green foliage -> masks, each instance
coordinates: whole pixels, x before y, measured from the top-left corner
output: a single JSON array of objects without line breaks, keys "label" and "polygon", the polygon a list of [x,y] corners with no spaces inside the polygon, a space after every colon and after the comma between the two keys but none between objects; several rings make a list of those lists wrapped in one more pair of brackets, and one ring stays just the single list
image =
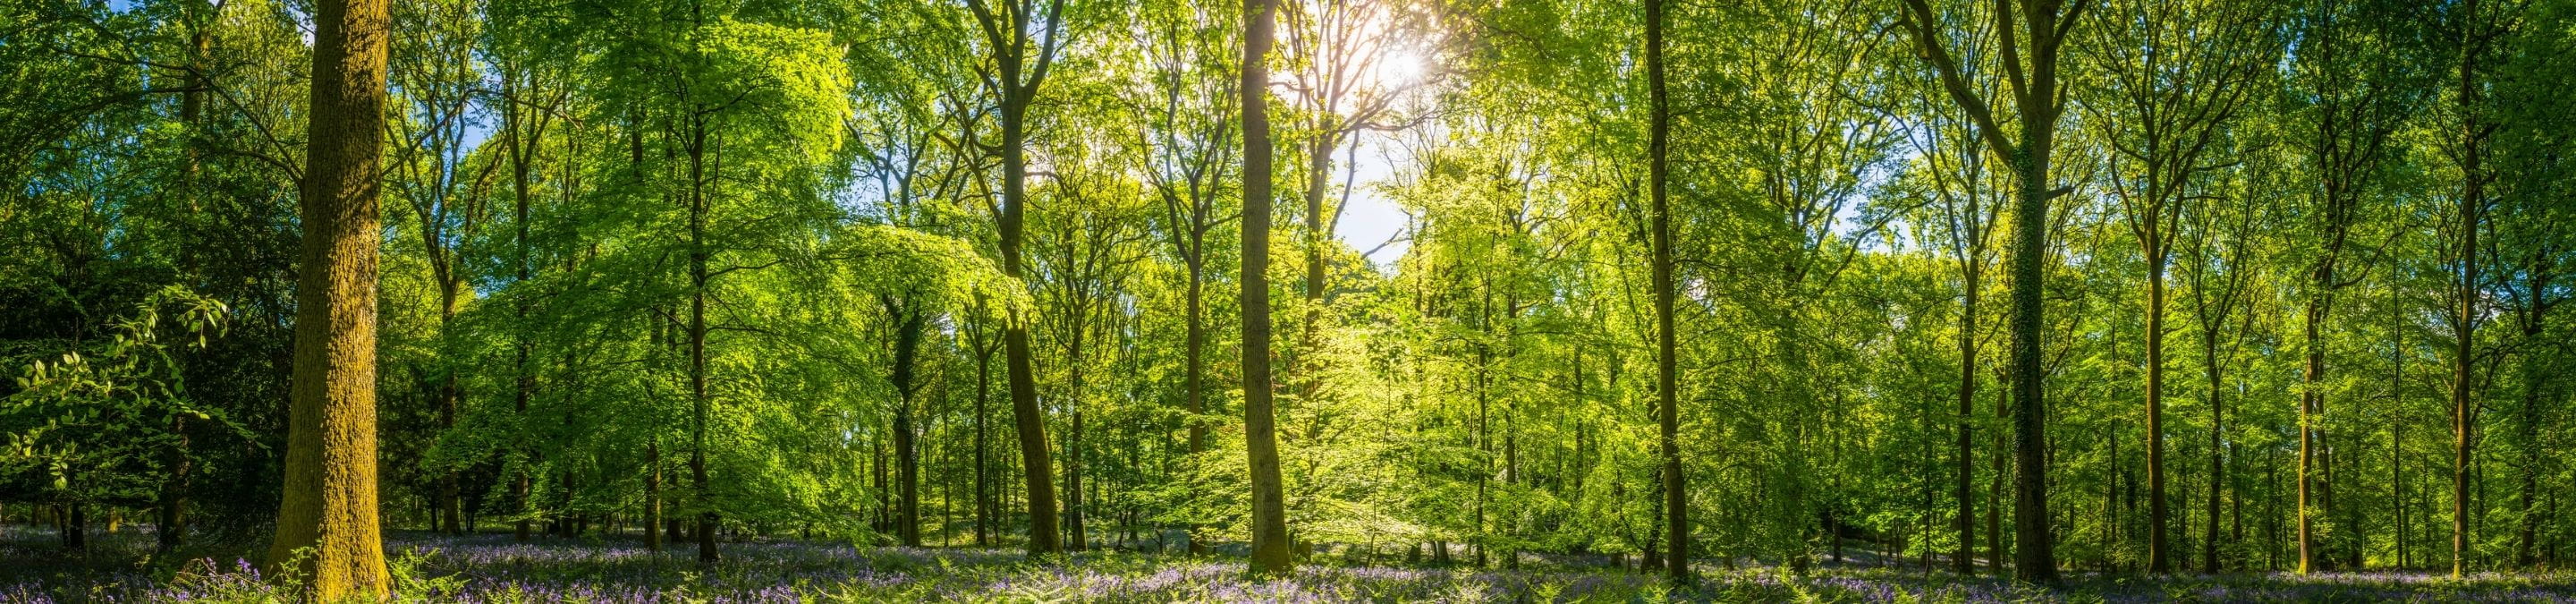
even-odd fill
[{"label": "green foliage", "polygon": [[189,423],[211,426],[197,429],[241,432],[243,428],[218,410],[193,401],[181,370],[181,354],[206,349],[209,338],[222,336],[228,307],[176,284],[147,296],[131,315],[113,322],[116,332],[107,339],[65,352],[53,363],[35,359],[15,382],[18,390],[0,401],[0,426],[5,426],[9,449],[0,458],[0,471],[19,473],[35,467],[52,478],[48,498],[58,501],[142,501],[154,496],[171,464],[187,464]]},{"label": "green foliage", "polygon": [[[873,546],[917,528],[925,543],[1003,547],[1023,537],[1026,474],[1052,476],[1090,547],[1161,551],[1241,541],[1249,532],[1240,360],[1272,358],[1288,518],[1306,559],[1518,566],[1550,559],[1631,561],[1662,544],[1654,268],[1648,265],[1647,91],[1635,4],[1573,1],[1296,0],[1282,7],[1270,107],[1277,138],[1270,350],[1240,348],[1241,31],[1235,4],[1030,0],[983,11],[958,3],[905,0],[432,0],[395,5],[378,326],[384,517],[403,528],[431,525],[452,502],[466,525],[574,533],[711,514],[728,541],[799,535]],[[2560,508],[2569,496],[2568,274],[2576,268],[2572,2],[2099,0],[2068,23],[2053,199],[2039,284],[2007,279],[2015,161],[1991,149],[1889,0],[1673,3],[1669,28],[1679,424],[1694,559],[1717,568],[1777,563],[1710,593],[1717,599],[1843,598],[1796,577],[1831,557],[1911,566],[2008,542],[2015,476],[2008,353],[2017,328],[2040,341],[2049,496],[2063,564],[2114,571],[2142,567],[2151,530],[2232,570],[2294,565],[2302,480],[2319,551],[2342,565],[2423,567],[2445,562],[2456,486],[2473,567],[2535,566],[2576,531]],[[263,0],[11,3],[1,9],[0,208],[0,360],[27,370],[0,402],[0,504],[70,505],[125,518],[170,500],[236,542],[273,510],[289,363],[307,53],[303,5]],[[1923,1],[1969,96],[2006,99],[2019,86],[1990,1]],[[2146,468],[2146,286],[2164,279],[2162,468]],[[1025,328],[1039,414],[1014,416],[1004,331]],[[1026,153],[1025,205],[1006,219],[1004,143]],[[1022,428],[1044,428],[1053,467],[1021,468]],[[1022,220],[1019,279],[1001,272],[1003,220]],[[2019,290],[2043,295],[2039,321],[2015,327],[2003,302]],[[2150,527],[2147,481],[2162,473],[2173,522]],[[1477,580],[1447,576],[1431,600],[1491,597]],[[852,586],[843,597],[932,598],[928,588]],[[1000,598],[1053,599],[1096,584],[1042,583]],[[226,600],[283,597],[256,585],[206,586]],[[1011,572],[886,561],[998,581]],[[1391,246],[1344,238],[1370,227],[1399,232]],[[1143,574],[1149,563],[1109,559],[1103,575]],[[2005,102],[1981,110],[2010,123],[2030,109]],[[1356,578],[1323,594],[1381,594]],[[1156,595],[1221,600],[1214,588]]]}]

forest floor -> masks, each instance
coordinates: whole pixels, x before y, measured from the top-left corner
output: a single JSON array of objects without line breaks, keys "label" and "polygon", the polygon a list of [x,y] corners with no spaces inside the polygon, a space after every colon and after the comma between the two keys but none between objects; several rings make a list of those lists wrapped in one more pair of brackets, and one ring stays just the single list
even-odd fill
[{"label": "forest floor", "polygon": [[[2576,575],[2482,574],[2463,582],[2422,573],[2187,575],[2158,579],[2126,574],[2077,574],[2055,591],[2000,580],[1885,568],[1831,568],[1799,576],[1775,567],[1729,570],[1708,567],[1697,584],[1676,588],[1629,571],[1533,562],[1520,571],[1309,563],[1287,578],[1251,580],[1238,560],[1095,552],[1034,564],[1012,550],[874,547],[792,540],[724,543],[722,563],[699,566],[690,547],[648,552],[639,540],[547,539],[518,544],[507,534],[451,536],[397,532],[387,543],[402,600],[547,603],[704,602],[1537,602],[2226,602],[2271,601],[2576,602]],[[263,580],[249,562],[201,556],[184,562],[151,562],[152,539],[148,529],[95,534],[86,554],[65,554],[51,531],[0,528],[0,602],[294,601],[291,588]]]}]

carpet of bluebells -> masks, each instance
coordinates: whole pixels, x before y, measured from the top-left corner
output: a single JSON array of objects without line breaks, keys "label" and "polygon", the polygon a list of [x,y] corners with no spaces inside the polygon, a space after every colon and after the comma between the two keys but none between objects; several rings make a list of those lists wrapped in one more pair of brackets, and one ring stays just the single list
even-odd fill
[{"label": "carpet of bluebells", "polygon": [[[1049,562],[1032,562],[1011,551],[937,548],[859,548],[844,544],[787,540],[727,543],[722,563],[700,566],[688,550],[647,551],[639,541],[557,540],[517,543],[508,535],[441,536],[397,533],[388,543],[402,601],[529,603],[1032,602],[2158,602],[2329,601],[2508,602],[2576,602],[2576,575],[2482,575],[2461,582],[2430,574],[2383,573],[2294,576],[2259,574],[2151,579],[2130,575],[2078,575],[2053,592],[1999,580],[1880,568],[1835,568],[1799,575],[1775,567],[1735,570],[1708,568],[1696,584],[1679,587],[1621,570],[1534,561],[1517,571],[1309,564],[1288,578],[1249,579],[1240,560],[1088,552]],[[0,529],[0,603],[209,601],[214,602],[295,602],[294,582],[269,579],[238,557],[153,561],[148,531],[97,535],[87,554],[64,554],[48,531]]]}]

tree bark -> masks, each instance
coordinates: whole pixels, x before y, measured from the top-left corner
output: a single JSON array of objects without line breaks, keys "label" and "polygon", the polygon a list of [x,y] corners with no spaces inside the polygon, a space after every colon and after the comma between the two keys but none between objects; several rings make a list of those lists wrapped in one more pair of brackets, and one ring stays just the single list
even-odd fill
[{"label": "tree bark", "polygon": [[1678,583],[1689,579],[1687,506],[1678,441],[1677,362],[1677,337],[1675,326],[1676,283],[1673,274],[1673,238],[1668,191],[1669,169],[1670,110],[1666,79],[1664,26],[1666,8],[1663,0],[1645,0],[1646,57],[1650,96],[1649,182],[1652,211],[1653,265],[1658,345],[1658,400],[1659,442],[1667,539],[1665,559],[1667,579]]},{"label": "tree bark", "polygon": [[2011,165],[2018,182],[2014,235],[2009,273],[2012,342],[2011,357],[2016,467],[2015,536],[2016,575],[2022,580],[2053,585],[2059,581],[2053,553],[2052,519],[2048,511],[2046,408],[2044,403],[2042,349],[2044,266],[2047,253],[2048,202],[2067,191],[2051,188],[2050,165],[2056,123],[2065,106],[2057,73],[2059,53],[2089,1],[2077,0],[2070,7],[2060,0],[1997,1],[1996,30],[2005,56],[2025,59],[2006,62],[2013,104],[2017,109],[2019,143],[2008,137],[1983,98],[1969,86],[1942,38],[1942,22],[1925,0],[1906,0],[1903,25],[1913,32],[1917,53],[1930,63],[1950,98],[1971,116],[1988,148]]},{"label": "tree bark", "polygon": [[1245,31],[1240,88],[1245,151],[1240,289],[1242,348],[1241,353],[1246,439],[1251,498],[1251,572],[1257,575],[1281,576],[1293,571],[1275,432],[1271,367],[1271,323],[1267,272],[1272,199],[1271,166],[1273,151],[1267,111],[1268,54],[1272,46],[1275,3],[1270,0],[1245,0]]},{"label": "tree bark", "polygon": [[[1201,269],[1203,254],[1193,254],[1190,259],[1187,296],[1185,350],[1186,373],[1185,380],[1185,407],[1187,414],[1187,452],[1194,461],[1203,450],[1207,428],[1201,417],[1205,412],[1204,401],[1205,380],[1204,375],[1204,352],[1206,337],[1203,296],[1204,282]],[[1186,533],[1187,551],[1192,556],[1204,555],[1209,552],[1207,546],[1194,532]]]},{"label": "tree bark", "polygon": [[2484,197],[2482,166],[2485,133],[2478,117],[2478,61],[2488,35],[2474,26],[2479,18],[2479,0],[2466,0],[2463,4],[2462,42],[2457,99],[2463,117],[2459,158],[2463,182],[2459,211],[2460,244],[2454,322],[2455,346],[2450,396],[2454,443],[2451,578],[2460,579],[2467,566],[2470,462],[2472,439],[2471,375],[2478,314],[2479,232],[2483,221]]},{"label": "tree bark", "polygon": [[2153,227],[2149,227],[2147,249],[2149,301],[2146,322],[2147,369],[2146,413],[2149,514],[2149,573],[2166,574],[2171,572],[2168,537],[2170,521],[2164,467],[2163,409],[2165,308],[2167,293],[2165,285],[2165,251],[2156,239],[2161,234]]},{"label": "tree bark", "polygon": [[991,347],[985,343],[986,331],[979,327],[976,333],[977,375],[974,415],[974,440],[973,473],[976,495],[975,524],[977,546],[990,546],[993,542],[994,520],[998,507],[995,502],[988,473],[989,431],[987,403],[989,398]]},{"label": "tree bark", "polygon": [[658,438],[648,442],[646,454],[646,488],[645,517],[642,524],[648,551],[660,552],[663,541],[663,535],[660,531],[663,521],[661,502],[662,479],[660,450]]},{"label": "tree bark", "polygon": [[890,380],[897,393],[897,406],[893,419],[893,436],[897,460],[898,495],[894,517],[896,534],[904,546],[917,547],[921,545],[918,499],[919,463],[911,418],[915,405],[915,366],[926,322],[924,313],[888,297],[884,304],[896,318],[895,348]]},{"label": "tree bark", "polygon": [[276,533],[266,558],[272,571],[297,572],[308,577],[310,593],[316,600],[382,599],[390,593],[378,522],[375,389],[377,262],[381,236],[379,201],[388,33],[387,3],[382,0],[321,0],[316,3],[306,173],[300,190],[301,246],[297,275],[294,365],[285,460],[285,479]]},{"label": "tree bark", "polygon": [[1956,477],[1955,494],[1957,509],[1954,525],[1959,541],[1953,556],[1953,571],[1962,575],[1974,573],[1975,521],[1975,504],[1971,493],[1975,464],[1973,444],[1973,404],[1977,386],[1976,314],[1979,298],[1980,272],[1975,265],[1976,258],[1963,259],[1963,298],[1959,342],[1962,355],[1958,404],[1958,430],[1956,446]]},{"label": "tree bark", "polygon": [[[1025,319],[1015,316],[1007,321],[1004,329],[1006,372],[1022,458],[1030,519],[1028,550],[1032,556],[1062,553],[1056,506],[1057,499],[1052,476],[1053,463],[1046,436],[1044,411],[1040,408],[1036,389],[1030,340]],[[1000,243],[1005,273],[1016,280],[1023,276],[1022,244],[1026,198],[1025,183],[1027,176],[1025,114],[1030,99],[1021,94],[1004,101],[1001,114],[1004,178],[1003,214],[1000,220]],[[1018,81],[1016,60],[1005,62],[1004,75]]]}]

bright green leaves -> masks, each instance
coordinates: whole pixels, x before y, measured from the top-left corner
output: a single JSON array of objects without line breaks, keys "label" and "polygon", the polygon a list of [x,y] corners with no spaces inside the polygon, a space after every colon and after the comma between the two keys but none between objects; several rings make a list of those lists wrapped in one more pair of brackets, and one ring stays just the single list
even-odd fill
[{"label": "bright green leaves", "polygon": [[691,81],[685,101],[700,111],[729,113],[749,125],[739,137],[747,143],[777,154],[775,159],[813,164],[828,159],[844,140],[843,121],[849,117],[851,78],[827,32],[724,19],[689,32],[697,57],[685,72]]}]

